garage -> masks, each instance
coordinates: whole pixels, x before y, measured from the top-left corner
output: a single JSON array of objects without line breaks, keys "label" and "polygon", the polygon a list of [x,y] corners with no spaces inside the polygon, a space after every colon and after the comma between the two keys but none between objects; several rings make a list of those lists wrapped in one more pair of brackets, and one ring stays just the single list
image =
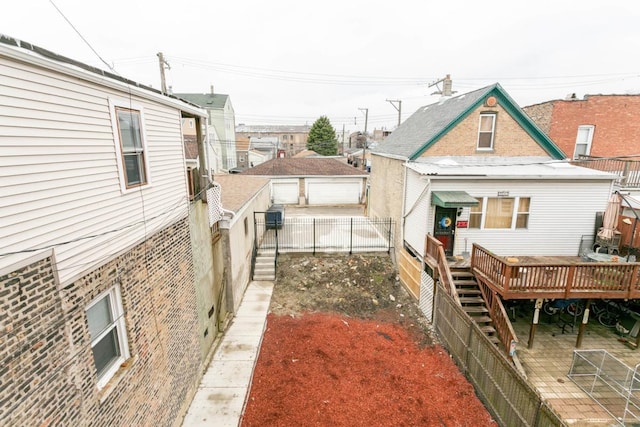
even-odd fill
[{"label": "garage", "polygon": [[299,204],[298,178],[293,179],[274,179],[271,183],[271,197],[274,204]]},{"label": "garage", "polygon": [[354,179],[313,179],[307,178],[307,196],[308,204],[313,205],[329,205],[352,204],[359,204],[361,197],[362,179],[358,178]]}]

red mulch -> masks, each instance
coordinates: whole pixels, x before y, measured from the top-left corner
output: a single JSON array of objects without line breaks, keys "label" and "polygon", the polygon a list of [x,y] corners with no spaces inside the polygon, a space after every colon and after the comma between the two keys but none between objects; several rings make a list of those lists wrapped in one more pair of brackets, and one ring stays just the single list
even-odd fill
[{"label": "red mulch", "polygon": [[473,388],[459,371],[445,350],[439,346],[421,347],[404,327],[398,324],[362,320],[322,313],[313,313],[298,317],[269,315],[261,350],[253,378],[253,382],[242,423],[242,427],[261,426],[485,426],[495,424],[475,394]]}]

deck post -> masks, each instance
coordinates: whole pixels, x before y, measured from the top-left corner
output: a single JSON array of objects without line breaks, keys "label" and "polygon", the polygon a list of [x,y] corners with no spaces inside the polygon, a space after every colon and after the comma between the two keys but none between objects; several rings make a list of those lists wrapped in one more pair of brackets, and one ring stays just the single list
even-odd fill
[{"label": "deck post", "polygon": [[585,309],[584,311],[582,320],[579,326],[579,328],[576,343],[576,348],[581,348],[584,332],[586,328],[586,326],[588,322],[590,312],[591,298],[586,301]]},{"label": "deck post", "polygon": [[544,299],[537,299],[535,304],[535,308],[529,335],[528,344],[528,349],[532,349],[533,347],[534,340],[538,322],[539,322],[539,317],[540,309],[542,306]]}]

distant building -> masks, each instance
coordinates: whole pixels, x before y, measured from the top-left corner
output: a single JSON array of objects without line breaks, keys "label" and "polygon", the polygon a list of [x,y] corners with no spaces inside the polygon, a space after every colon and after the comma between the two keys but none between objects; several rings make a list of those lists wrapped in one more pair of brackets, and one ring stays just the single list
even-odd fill
[{"label": "distant building", "polygon": [[637,154],[640,150],[640,95],[585,95],[583,99],[578,99],[574,93],[563,100],[552,100],[522,108],[531,118],[558,146],[568,158],[576,159],[580,156],[613,157]]},{"label": "distant building", "polygon": [[221,170],[229,170],[237,167],[235,123],[235,113],[229,95],[215,93],[212,86],[209,94],[193,93],[175,93],[174,95],[199,106],[205,109],[209,113],[208,126],[209,138],[217,155],[217,164],[216,171]]},{"label": "distant building", "polygon": [[277,138],[280,149],[284,150],[286,157],[292,157],[299,152],[306,149],[307,142],[310,126],[306,125],[249,125],[241,124],[236,127],[235,132],[236,138],[240,139],[247,138]]}]

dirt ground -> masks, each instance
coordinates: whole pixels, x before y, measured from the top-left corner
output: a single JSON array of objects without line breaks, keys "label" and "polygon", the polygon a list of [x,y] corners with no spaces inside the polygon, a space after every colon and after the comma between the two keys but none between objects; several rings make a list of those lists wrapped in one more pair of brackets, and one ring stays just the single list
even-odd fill
[{"label": "dirt ground", "polygon": [[241,425],[245,427],[256,426],[328,426],[337,427],[366,426],[488,426],[495,424],[467,381],[442,347],[435,342],[430,326],[420,313],[415,302],[400,284],[394,266],[386,254],[303,256],[281,255],[266,329]]},{"label": "dirt ground", "polygon": [[338,254],[323,254],[312,256],[283,254],[279,255],[277,276],[270,309],[275,315],[295,315],[305,312],[330,312],[361,319],[374,319],[398,323],[414,331],[415,338],[419,340],[421,345],[431,345],[434,341],[431,326],[421,313],[415,301],[401,284],[395,267],[387,253],[346,255]]}]

